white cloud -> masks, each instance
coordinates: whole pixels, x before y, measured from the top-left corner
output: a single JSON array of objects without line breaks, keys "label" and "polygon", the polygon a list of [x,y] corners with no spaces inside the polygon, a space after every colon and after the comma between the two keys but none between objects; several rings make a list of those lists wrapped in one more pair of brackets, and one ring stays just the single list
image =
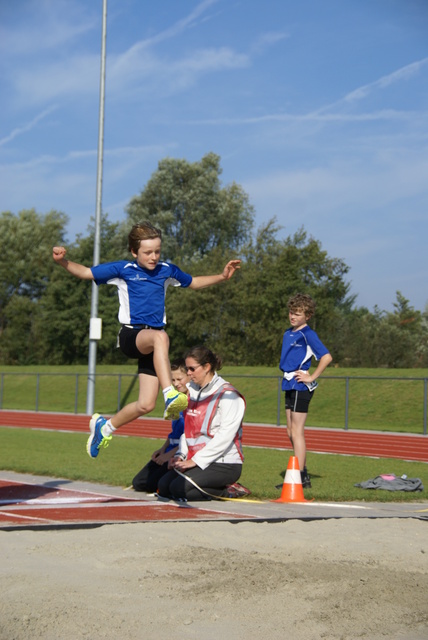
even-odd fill
[{"label": "white cloud", "polygon": [[133,47],[124,54],[115,58],[111,57],[107,64],[108,74],[107,87],[116,96],[122,100],[124,92],[133,94],[142,89],[146,91],[155,90],[162,95],[169,95],[193,85],[200,77],[210,73],[242,68],[248,66],[249,62],[248,56],[238,53],[227,47],[194,50],[191,54],[173,59],[165,57],[161,58],[149,51]]},{"label": "white cloud", "polygon": [[428,58],[423,59],[412,63],[378,79],[374,82],[370,83],[355,90],[346,95],[343,100],[347,102],[351,102],[362,99],[368,96],[373,90],[386,88],[395,83],[406,80],[419,72],[428,62]]},{"label": "white cloud", "polygon": [[[228,47],[195,50],[190,54],[173,59],[167,57],[161,58],[149,50],[134,45],[122,55],[107,55],[106,85],[107,97],[112,100],[124,100],[128,94],[132,95],[142,90],[149,91],[155,89],[164,96],[184,89],[192,85],[203,75],[247,67],[250,63],[248,56],[234,51]],[[99,96],[100,53],[92,54],[70,56],[64,59],[58,59],[49,64],[45,63],[39,65],[35,68],[19,67],[13,78],[13,85],[21,105],[29,106],[67,98],[74,102],[85,95]]]},{"label": "white cloud", "polygon": [[308,122],[321,123],[328,123],[341,122],[345,123],[379,121],[409,121],[413,122],[415,118],[420,116],[420,112],[404,111],[392,109],[382,109],[382,110],[365,113],[352,114],[334,113],[327,114],[317,111],[304,114],[283,113],[267,114],[251,117],[215,118],[189,121],[194,124],[203,125],[213,125],[220,126],[227,125],[231,126],[242,125],[253,125],[269,123],[300,123],[307,124]]},{"label": "white cloud", "polygon": [[57,106],[53,105],[36,116],[31,121],[13,129],[10,133],[0,140],[0,147],[5,145],[17,137],[32,130],[41,120],[45,118],[51,113],[57,109]]},{"label": "white cloud", "polygon": [[218,3],[219,0],[204,0],[196,6],[188,15],[181,19],[171,26],[160,32],[156,35],[142,41],[136,45],[139,48],[150,47],[166,40],[177,36],[190,27],[195,27],[199,18],[212,6]]},{"label": "white cloud", "polygon": [[267,49],[284,40],[290,37],[288,33],[284,32],[268,32],[260,35],[253,44],[251,48],[251,51],[257,54],[261,54]]},{"label": "white cloud", "polygon": [[80,55],[56,61],[50,64],[40,64],[35,68],[21,67],[15,72],[14,83],[17,97],[21,105],[26,107],[36,104],[41,104],[70,97],[72,101],[80,99],[83,94],[92,94],[97,97],[99,93],[100,59],[99,55]]},{"label": "white cloud", "polygon": [[[5,163],[0,165],[0,191],[2,195],[2,210],[10,210],[15,212],[21,209],[23,201],[29,209],[37,203],[38,209],[65,208],[75,215],[83,215],[82,211],[91,210],[94,202],[97,164],[97,148],[87,150],[73,150],[63,155],[42,155],[25,162]],[[130,174],[139,177],[141,168],[148,165],[153,166],[154,162],[171,152],[173,145],[146,145],[148,146],[124,147],[104,150],[104,192],[113,193],[113,187],[119,187],[119,193],[123,194],[123,201],[128,202],[132,194],[143,186],[139,182],[132,192],[126,181]],[[115,196],[109,196],[113,200]]]},{"label": "white cloud", "polygon": [[101,11],[89,15],[81,10],[85,6],[63,0],[33,0],[26,3],[16,15],[17,19],[13,28],[9,25],[7,29],[0,26],[0,49],[10,60],[10,56],[30,56],[59,47],[64,48],[95,28],[100,30],[101,18]]},{"label": "white cloud", "polygon": [[[355,162],[346,158],[327,167],[318,166],[307,170],[285,170],[273,172],[259,178],[248,180],[243,185],[250,196],[250,200],[256,204],[263,203],[263,207],[273,215],[281,216],[283,212],[294,212],[294,215],[305,215],[321,224],[325,221],[338,221],[351,212],[360,211],[366,215],[377,210],[378,218],[375,222],[379,222],[384,212],[391,206],[390,222],[401,219],[405,211],[397,207],[397,201],[405,203],[409,224],[412,218],[419,221],[422,213],[422,204],[427,193],[428,159],[424,153],[401,150],[399,154],[393,156],[375,158],[363,164],[359,159]],[[358,218],[352,223],[358,226]]]},{"label": "white cloud", "polygon": [[391,73],[381,77],[375,81],[354,89],[336,102],[329,105],[324,106],[322,110],[330,109],[346,103],[351,104],[367,98],[372,93],[379,89],[383,89],[392,85],[398,82],[402,82],[419,73],[428,63],[428,58],[424,58],[414,62],[398,69]]}]

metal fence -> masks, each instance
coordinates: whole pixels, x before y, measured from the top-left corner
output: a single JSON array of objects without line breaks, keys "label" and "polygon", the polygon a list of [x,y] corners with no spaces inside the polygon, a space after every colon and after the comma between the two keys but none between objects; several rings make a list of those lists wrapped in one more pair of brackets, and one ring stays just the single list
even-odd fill
[{"label": "metal fence", "polygon": [[[418,377],[342,376],[324,376],[320,381],[321,392],[310,413],[312,426],[334,426],[349,430],[351,421],[350,414],[352,405],[352,420],[357,423],[357,428],[364,428],[364,420],[374,429],[378,423],[381,429],[388,430],[388,419],[394,429],[427,434],[427,412],[428,378]],[[48,406],[47,410],[75,414],[85,412],[86,393],[88,373],[40,373],[0,372],[0,409],[44,411],[43,405]],[[239,379],[238,388],[251,399],[246,416],[247,422],[260,422],[260,406],[265,417],[263,423],[280,425],[283,397],[281,389],[282,376],[255,376],[231,374],[226,376],[229,381]],[[138,374],[120,373],[115,374],[101,373],[95,374],[100,386],[102,378],[103,403],[108,399],[108,406],[103,411],[114,413],[127,403],[137,384]],[[377,415],[364,416],[364,406],[380,407],[380,396],[384,396],[383,409],[378,411]],[[408,393],[408,384],[417,385],[416,392]],[[370,403],[365,402],[370,395]],[[338,389],[334,384],[344,387]]]}]

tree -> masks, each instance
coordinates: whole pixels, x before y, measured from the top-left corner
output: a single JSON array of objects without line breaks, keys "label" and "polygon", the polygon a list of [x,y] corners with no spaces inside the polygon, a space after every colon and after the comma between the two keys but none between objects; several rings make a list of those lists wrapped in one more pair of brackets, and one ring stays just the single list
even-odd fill
[{"label": "tree", "polygon": [[408,300],[402,295],[400,291],[396,291],[396,300],[393,313],[386,313],[379,324],[376,347],[378,361],[380,360],[383,365],[394,368],[407,368],[416,366],[418,359],[418,351],[422,343],[421,338],[421,315],[419,311],[415,311],[410,305]]},{"label": "tree", "polygon": [[163,235],[162,249],[164,258],[179,263],[189,263],[204,257],[214,249],[238,253],[251,236],[254,214],[247,195],[239,185],[233,184],[222,188],[220,181],[220,158],[213,153],[209,153],[198,162],[190,163],[185,160],[167,158],[159,162],[157,171],[152,175],[143,191],[131,200],[127,210],[130,225],[140,221],[146,220],[161,228]]},{"label": "tree", "polygon": [[[342,261],[329,257],[316,240],[308,239],[304,229],[282,241],[277,240],[278,225],[272,220],[259,229],[255,241],[251,241],[242,251],[242,268],[231,281],[224,285],[196,292],[179,292],[171,296],[168,303],[169,333],[171,337],[171,347],[183,350],[196,342],[203,342],[219,352],[227,363],[247,365],[277,365],[279,360],[282,336],[288,325],[287,299],[297,291],[308,292],[318,303],[316,320],[321,339],[324,332],[327,346],[329,323],[337,308],[346,304],[349,285],[343,280],[348,268]],[[225,255],[219,249],[192,266],[194,275],[218,271],[224,263]]]},{"label": "tree", "polygon": [[419,311],[415,311],[401,293],[397,291],[397,298],[394,304],[394,312],[386,312],[375,306],[373,313],[365,308],[347,309],[340,316],[335,335],[337,351],[337,361],[342,365],[356,367],[378,367],[405,368],[426,366],[428,350],[428,326],[423,315]]},{"label": "tree", "polygon": [[[349,269],[343,260],[329,256],[318,241],[308,235],[304,228],[282,240],[277,239],[280,228],[274,218],[253,233],[254,215],[248,197],[239,185],[221,186],[220,158],[211,152],[195,163],[167,158],[161,161],[143,191],[130,201],[126,223],[112,225],[104,215],[101,222],[100,261],[128,259],[127,238],[131,224],[146,219],[163,229],[163,258],[172,260],[194,276],[220,272],[231,257],[241,257],[242,267],[230,282],[198,291],[169,289],[167,293],[168,332],[171,342],[171,358],[181,356],[186,349],[198,343],[206,344],[223,356],[225,363],[241,365],[278,365],[282,336],[288,325],[287,299],[297,292],[309,293],[317,303],[316,312],[310,323],[330,350],[336,363],[349,366],[374,366],[407,367],[428,365],[428,309],[422,314],[411,307],[405,297],[398,291],[393,313],[354,307],[355,297],[350,295],[346,276]],[[0,215],[0,357],[4,363],[75,363],[87,361],[91,290],[91,283],[73,278],[51,260],[52,245],[64,244],[66,215],[53,211],[43,216],[29,209],[16,216],[8,212]],[[116,286],[105,286],[99,288],[99,316],[103,318],[103,336],[97,349],[99,362],[122,362],[126,359],[116,347],[118,302]],[[86,237],[79,235],[68,248],[69,259],[91,266],[93,260],[94,229],[92,224]]]},{"label": "tree", "polygon": [[428,303],[421,315],[421,330],[422,338],[419,343],[418,350],[419,366],[424,367],[428,367]]},{"label": "tree", "polygon": [[[174,291],[171,286],[167,291],[167,329],[171,345],[170,352],[172,359],[181,356],[188,348],[197,344],[205,344],[215,351],[222,355],[225,362],[233,362],[237,364],[241,363],[240,344],[242,337],[242,320],[240,314],[240,299],[242,295],[242,275],[239,270],[230,281],[211,287],[195,291],[188,289]],[[228,258],[219,248],[192,264],[191,275],[203,275],[221,272]]]},{"label": "tree", "polygon": [[[55,263],[50,283],[39,303],[37,323],[45,327],[44,357],[46,361],[57,363],[67,363],[86,362],[88,357],[89,327],[92,282],[76,279]],[[117,290],[115,286],[101,286],[99,290],[99,309],[98,314],[103,320],[103,332],[102,339],[98,344],[97,355],[98,361],[111,362],[124,361],[116,347],[117,335],[119,327],[117,316],[118,309]],[[100,261],[104,262],[126,257],[126,250],[123,244],[119,255],[118,239],[120,236],[117,223],[110,223],[104,214],[100,226]],[[88,237],[78,236],[74,244],[68,247],[67,257],[76,262],[90,266],[93,262],[94,228],[91,224]]]},{"label": "tree", "polygon": [[17,216],[10,212],[3,212],[0,217],[0,356],[4,362],[23,362],[37,360],[36,352],[40,344],[35,342],[32,325],[38,302],[49,284],[51,274],[54,268],[53,262],[50,258],[52,246],[63,242],[67,217],[63,213],[52,211],[45,215],[37,214],[35,209],[21,211]]},{"label": "tree", "polygon": [[241,315],[245,323],[245,343],[242,347],[246,354],[246,364],[278,364],[282,337],[288,325],[288,315],[287,302],[289,297],[298,292],[307,293],[313,297],[317,304],[316,314],[310,323],[334,355],[331,344],[331,336],[328,330],[339,308],[349,303],[348,293],[349,287],[344,278],[349,269],[342,260],[329,257],[318,241],[308,237],[304,228],[282,241],[276,239],[278,228],[274,219],[259,230],[255,243],[250,243],[245,254],[245,269],[243,269],[241,286],[245,294],[241,299]]}]

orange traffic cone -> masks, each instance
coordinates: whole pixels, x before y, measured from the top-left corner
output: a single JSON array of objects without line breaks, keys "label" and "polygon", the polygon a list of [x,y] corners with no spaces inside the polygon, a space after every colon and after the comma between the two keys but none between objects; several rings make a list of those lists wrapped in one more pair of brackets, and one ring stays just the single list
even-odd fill
[{"label": "orange traffic cone", "polygon": [[289,460],[285,476],[281,495],[279,499],[273,500],[273,502],[287,503],[296,502],[304,502],[308,501],[304,497],[300,471],[299,467],[298,458],[292,455]]}]

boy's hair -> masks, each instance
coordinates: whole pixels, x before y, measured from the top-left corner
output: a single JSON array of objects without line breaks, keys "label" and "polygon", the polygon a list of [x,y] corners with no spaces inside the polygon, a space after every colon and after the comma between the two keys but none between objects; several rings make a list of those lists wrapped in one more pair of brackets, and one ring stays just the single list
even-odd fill
[{"label": "boy's hair", "polygon": [[316,304],[312,297],[307,294],[298,293],[293,296],[289,298],[287,305],[289,311],[303,311],[306,317],[311,317],[315,312]]},{"label": "boy's hair", "polygon": [[173,361],[172,360],[170,367],[172,372],[173,371],[180,370],[183,372],[187,375],[187,371],[184,358],[179,358]]},{"label": "boy's hair", "polygon": [[134,224],[128,236],[128,249],[132,252],[137,253],[140,246],[140,242],[143,240],[159,238],[162,239],[162,235],[161,230],[153,225],[149,221],[144,221],[139,223]]}]

